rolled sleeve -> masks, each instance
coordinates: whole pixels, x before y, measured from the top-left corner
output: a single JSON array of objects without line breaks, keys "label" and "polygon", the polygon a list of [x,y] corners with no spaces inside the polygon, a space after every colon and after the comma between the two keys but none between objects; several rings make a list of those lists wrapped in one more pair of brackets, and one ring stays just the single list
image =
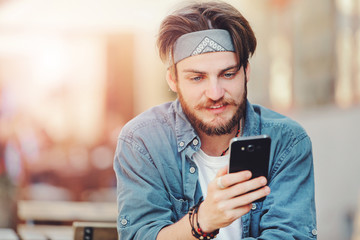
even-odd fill
[{"label": "rolled sleeve", "polygon": [[157,168],[147,152],[136,141],[130,142],[120,138],[118,142],[117,148],[115,156],[114,167],[117,179],[118,224],[118,228],[119,238],[123,240],[130,239],[155,239],[159,231],[164,227],[173,223],[171,220],[172,218],[171,204],[169,200],[169,193],[166,192]]}]

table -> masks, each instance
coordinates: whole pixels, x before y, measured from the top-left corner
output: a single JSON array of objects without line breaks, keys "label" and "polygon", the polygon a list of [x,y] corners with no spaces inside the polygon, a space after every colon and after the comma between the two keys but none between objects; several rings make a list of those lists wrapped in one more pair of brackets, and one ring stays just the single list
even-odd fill
[{"label": "table", "polygon": [[117,207],[116,202],[82,202],[60,201],[25,201],[23,200],[18,202],[18,213],[19,219],[26,222],[47,221],[63,222],[84,221],[107,222],[116,222],[117,216]]},{"label": "table", "polygon": [[[74,222],[73,226],[40,225],[34,225],[22,224],[18,225],[17,230],[17,235],[13,230],[9,229],[8,233],[1,234],[2,232],[0,231],[0,240],[19,240],[19,236],[23,240],[81,240],[85,239],[98,240],[118,240],[118,236],[115,222],[111,223],[97,222]],[[91,231],[90,234],[85,234],[89,231]]]},{"label": "table", "polygon": [[[116,226],[117,212],[117,206],[116,202],[82,202],[60,201],[46,201],[22,200],[18,202],[18,216],[22,223],[18,225],[17,232],[18,236],[23,240],[74,240],[76,233],[83,231],[85,226],[94,229],[94,239],[104,239],[101,234],[105,233],[106,239],[108,240],[117,238]],[[20,238],[14,238],[17,240]]]},{"label": "table", "polygon": [[14,230],[7,228],[0,228],[0,239],[3,240],[19,240],[18,236],[17,235]]},{"label": "table", "polygon": [[63,226],[41,225],[34,225],[20,224],[22,225],[18,225],[17,232],[19,236],[20,236],[22,240],[73,240],[74,238],[74,230],[72,226]]}]

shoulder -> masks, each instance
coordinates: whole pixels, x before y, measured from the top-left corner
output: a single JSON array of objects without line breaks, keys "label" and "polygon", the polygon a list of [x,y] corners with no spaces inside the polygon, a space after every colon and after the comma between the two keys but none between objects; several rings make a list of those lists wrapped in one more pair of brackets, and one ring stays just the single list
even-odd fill
[{"label": "shoulder", "polygon": [[309,137],[305,129],[296,121],[284,115],[262,106],[258,105],[252,105],[252,107],[259,120],[259,126],[261,133],[268,135],[275,141],[287,142],[291,142],[295,144],[305,138],[309,138]]},{"label": "shoulder", "polygon": [[133,139],[137,135],[145,136],[150,134],[154,131],[159,131],[159,129],[171,128],[172,125],[174,125],[174,118],[175,111],[172,102],[168,102],[163,104],[153,107],[138,115],[134,118],[125,124],[120,133],[119,138],[126,140]]},{"label": "shoulder", "polygon": [[260,133],[271,137],[270,168],[270,179],[274,179],[280,172],[288,171],[287,169],[294,171],[303,171],[308,167],[312,168],[312,145],[311,140],[306,131],[300,124],[291,118],[261,106],[254,105],[253,108],[259,120],[259,125]]},{"label": "shoulder", "polygon": [[171,101],[163,104],[153,107],[141,113],[135,117],[125,124],[120,133],[120,137],[123,136],[131,137],[134,134],[138,132],[147,131],[151,129],[151,127],[158,126],[162,126],[170,124],[171,120],[174,114],[174,109]]}]

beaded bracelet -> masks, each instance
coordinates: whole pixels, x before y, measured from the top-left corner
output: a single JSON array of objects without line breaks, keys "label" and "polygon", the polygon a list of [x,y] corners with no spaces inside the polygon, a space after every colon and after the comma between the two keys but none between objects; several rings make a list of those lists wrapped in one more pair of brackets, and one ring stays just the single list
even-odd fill
[{"label": "beaded bracelet", "polygon": [[[199,202],[189,210],[189,221],[192,228],[192,235],[198,239],[202,240],[205,239],[212,239],[216,237],[219,232],[219,229],[216,230],[210,233],[207,233],[203,232],[198,221],[198,210],[203,200],[204,199],[200,198]],[[197,232],[195,229],[195,215],[196,217]]]}]

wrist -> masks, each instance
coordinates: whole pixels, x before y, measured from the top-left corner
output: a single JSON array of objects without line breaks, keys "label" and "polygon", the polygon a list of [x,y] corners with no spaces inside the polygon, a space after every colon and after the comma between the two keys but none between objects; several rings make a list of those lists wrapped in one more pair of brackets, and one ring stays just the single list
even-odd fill
[{"label": "wrist", "polygon": [[190,209],[189,214],[189,219],[190,225],[192,229],[191,231],[192,235],[198,239],[211,239],[216,238],[217,234],[219,233],[219,229],[216,229],[212,231],[204,231],[200,225],[199,221],[199,217],[198,215],[200,206],[203,200],[202,201],[202,197],[199,202],[194,206]]},{"label": "wrist", "polygon": [[196,227],[200,227],[204,232],[212,232],[216,230],[217,229],[216,226],[211,226],[213,222],[209,221],[209,217],[206,216],[206,210],[204,209],[204,205],[203,203],[199,205],[198,212],[198,220],[197,222],[198,226]]}]

